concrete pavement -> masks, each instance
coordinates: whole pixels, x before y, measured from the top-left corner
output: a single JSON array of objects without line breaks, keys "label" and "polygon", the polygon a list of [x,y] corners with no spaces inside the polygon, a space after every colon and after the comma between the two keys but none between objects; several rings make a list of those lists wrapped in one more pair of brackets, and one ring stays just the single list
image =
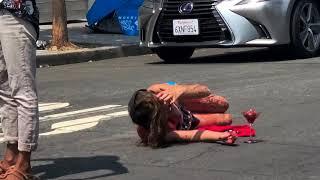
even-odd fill
[{"label": "concrete pavement", "polygon": [[[68,24],[69,40],[74,43],[80,47],[80,49],[71,51],[59,51],[37,50],[37,61],[39,66],[47,66],[67,64],[81,62],[96,61],[104,59],[108,59],[112,58],[130,56],[141,55],[151,53],[149,49],[145,48],[139,47],[139,36],[128,36],[121,34],[104,34],[94,33],[93,31],[86,27],[87,22],[75,22]],[[49,42],[52,38],[51,33],[52,29],[52,25],[40,25],[40,35],[39,40],[44,40]]]}]

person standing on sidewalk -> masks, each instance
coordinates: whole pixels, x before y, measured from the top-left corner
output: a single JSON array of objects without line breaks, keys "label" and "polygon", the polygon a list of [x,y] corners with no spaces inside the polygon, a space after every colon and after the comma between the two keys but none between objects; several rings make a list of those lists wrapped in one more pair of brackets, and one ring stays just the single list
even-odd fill
[{"label": "person standing on sidewalk", "polygon": [[4,179],[9,180],[32,179],[31,170],[31,165],[30,160],[32,151],[36,150],[39,132],[39,124],[38,101],[35,78],[36,72],[36,41],[38,37],[39,27],[39,14],[35,0],[0,0],[0,102],[2,127],[6,144],[4,158],[0,163],[0,180]]}]

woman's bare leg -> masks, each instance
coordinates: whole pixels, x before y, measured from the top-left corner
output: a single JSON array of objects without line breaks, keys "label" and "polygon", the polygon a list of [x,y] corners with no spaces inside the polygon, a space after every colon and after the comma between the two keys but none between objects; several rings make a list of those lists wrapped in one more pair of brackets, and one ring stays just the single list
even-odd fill
[{"label": "woman's bare leg", "polygon": [[194,115],[198,120],[198,124],[197,122],[196,128],[203,127],[203,126],[218,125],[228,125],[232,124],[232,118],[231,114],[194,114]]},{"label": "woman's bare leg", "polygon": [[229,104],[225,98],[221,96],[213,95],[213,94],[204,98],[196,99],[188,99],[181,102],[180,103],[188,110],[195,113],[225,113],[229,107]]}]

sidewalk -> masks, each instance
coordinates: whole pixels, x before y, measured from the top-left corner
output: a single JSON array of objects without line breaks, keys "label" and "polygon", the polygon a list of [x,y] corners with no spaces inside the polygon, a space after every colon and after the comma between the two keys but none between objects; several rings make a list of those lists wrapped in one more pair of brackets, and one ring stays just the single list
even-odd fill
[{"label": "sidewalk", "polygon": [[[37,62],[38,66],[48,66],[59,65],[82,62],[95,61],[106,59],[129,56],[141,55],[151,53],[150,49],[139,47],[139,36],[128,36],[120,34],[103,34],[93,33],[89,28],[85,27],[86,22],[79,22],[77,23],[72,23],[68,24],[69,41],[76,44],[82,47],[78,50],[70,51],[59,51],[37,50]],[[52,38],[51,33],[52,27],[51,25],[40,25],[40,33],[39,40],[46,40],[48,43]]]}]

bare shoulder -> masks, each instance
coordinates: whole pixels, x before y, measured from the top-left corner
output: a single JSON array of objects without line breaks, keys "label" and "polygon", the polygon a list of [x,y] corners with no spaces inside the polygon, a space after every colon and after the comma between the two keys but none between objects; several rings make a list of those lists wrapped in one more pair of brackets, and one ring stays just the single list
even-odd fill
[{"label": "bare shoulder", "polygon": [[148,87],[147,90],[150,91],[155,92],[153,93],[158,93],[162,91],[162,90],[167,88],[171,85],[165,84],[167,83],[164,83],[160,84],[154,84]]}]

